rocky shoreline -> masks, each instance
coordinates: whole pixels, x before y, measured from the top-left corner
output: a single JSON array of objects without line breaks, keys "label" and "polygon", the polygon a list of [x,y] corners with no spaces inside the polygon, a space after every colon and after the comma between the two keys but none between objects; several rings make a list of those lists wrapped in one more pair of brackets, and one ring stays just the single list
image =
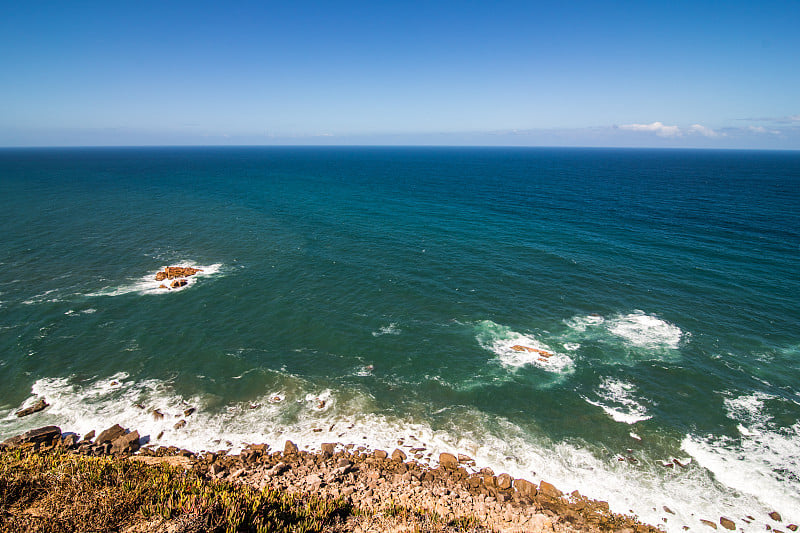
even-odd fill
[{"label": "rocky shoreline", "polygon": [[[319,452],[301,451],[291,440],[286,442],[283,450],[272,450],[267,444],[252,444],[237,454],[229,454],[223,451],[200,453],[174,447],[139,446],[146,439],[116,424],[96,435],[92,432],[82,437],[53,426],[32,430],[0,443],[0,449],[62,450],[88,456],[110,456],[152,464],[165,463],[191,469],[211,480],[225,480],[260,488],[301,494],[316,494],[324,498],[344,498],[359,509],[348,528],[354,531],[386,531],[386,510],[403,509],[438,517],[445,523],[465,525],[458,530],[512,532],[542,532],[605,531],[654,532],[659,530],[632,517],[611,513],[607,503],[583,497],[576,491],[568,496],[546,481],[536,484],[485,468],[470,474],[464,466],[476,466],[468,456],[442,453],[435,469],[418,463],[399,448],[391,452],[335,443],[324,444]],[[404,525],[394,512],[394,524],[388,529],[404,531]],[[385,517],[376,523],[375,516]]]}]

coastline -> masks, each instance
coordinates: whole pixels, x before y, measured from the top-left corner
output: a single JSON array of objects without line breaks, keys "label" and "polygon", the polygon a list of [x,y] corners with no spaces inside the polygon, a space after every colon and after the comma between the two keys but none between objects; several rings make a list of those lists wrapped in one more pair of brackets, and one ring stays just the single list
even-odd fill
[{"label": "coastline", "polygon": [[83,438],[54,426],[32,430],[7,440],[0,447],[0,453],[19,449],[42,453],[55,451],[90,457],[113,457],[115,461],[136,461],[151,465],[166,464],[191,470],[210,482],[230,482],[268,491],[300,495],[315,495],[326,500],[344,501],[358,510],[350,514],[346,531],[419,530],[419,520],[426,521],[431,527],[456,528],[452,531],[543,532],[605,531],[654,532],[659,528],[640,522],[635,517],[612,513],[606,502],[586,498],[575,491],[568,496],[546,481],[536,484],[485,468],[470,474],[464,466],[478,467],[468,456],[442,453],[437,467],[421,464],[398,448],[391,452],[347,444],[325,443],[320,451],[301,451],[291,440],[286,442],[283,450],[274,450],[265,444],[251,444],[236,455],[224,451],[199,454],[175,447],[140,447],[140,434],[115,425],[96,436],[89,434]]}]

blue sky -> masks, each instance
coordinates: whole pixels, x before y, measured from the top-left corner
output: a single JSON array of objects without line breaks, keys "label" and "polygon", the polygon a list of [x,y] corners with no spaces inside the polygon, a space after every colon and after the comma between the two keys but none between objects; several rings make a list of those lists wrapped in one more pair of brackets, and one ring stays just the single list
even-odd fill
[{"label": "blue sky", "polygon": [[161,2],[5,2],[0,9],[0,146],[87,145],[280,144],[382,144],[636,146],[800,149],[800,4],[797,0],[757,2],[453,2],[308,2]]}]

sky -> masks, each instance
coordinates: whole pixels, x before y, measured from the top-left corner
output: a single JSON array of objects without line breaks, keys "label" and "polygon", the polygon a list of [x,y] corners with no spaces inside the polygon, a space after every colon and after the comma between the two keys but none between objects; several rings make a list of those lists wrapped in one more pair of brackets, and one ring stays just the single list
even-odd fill
[{"label": "sky", "polygon": [[548,1],[381,1],[205,2],[201,1],[3,2],[0,8],[0,146],[325,144],[690,147],[800,150],[800,1]]}]

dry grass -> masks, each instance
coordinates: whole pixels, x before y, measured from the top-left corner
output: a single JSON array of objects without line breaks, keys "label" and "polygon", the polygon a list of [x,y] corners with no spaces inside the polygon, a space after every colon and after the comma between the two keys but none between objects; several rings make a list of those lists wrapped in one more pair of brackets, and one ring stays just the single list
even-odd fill
[{"label": "dry grass", "polygon": [[339,524],[354,511],[344,500],[327,500],[307,495],[301,496],[218,481],[206,480],[193,471],[165,465],[155,466],[124,460],[79,456],[56,450],[41,452],[14,449],[0,451],[0,532],[38,531],[59,532],[90,531],[140,531],[289,532],[320,532]]}]

